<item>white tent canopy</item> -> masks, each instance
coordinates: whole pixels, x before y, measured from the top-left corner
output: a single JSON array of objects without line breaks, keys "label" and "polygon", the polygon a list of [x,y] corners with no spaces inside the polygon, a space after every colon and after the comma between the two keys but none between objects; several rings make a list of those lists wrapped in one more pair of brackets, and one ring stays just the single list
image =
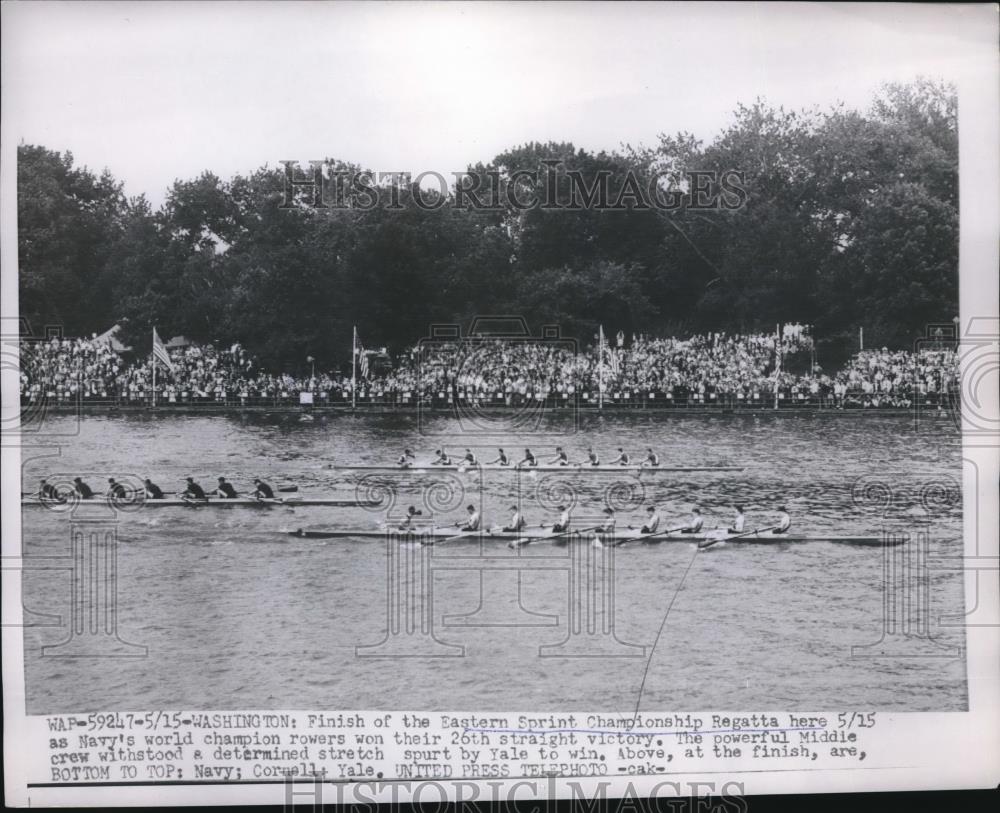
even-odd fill
[{"label": "white tent canopy", "polygon": [[131,348],[124,345],[118,337],[121,326],[118,323],[92,340],[96,343],[108,344],[115,352],[120,353],[131,351]]}]

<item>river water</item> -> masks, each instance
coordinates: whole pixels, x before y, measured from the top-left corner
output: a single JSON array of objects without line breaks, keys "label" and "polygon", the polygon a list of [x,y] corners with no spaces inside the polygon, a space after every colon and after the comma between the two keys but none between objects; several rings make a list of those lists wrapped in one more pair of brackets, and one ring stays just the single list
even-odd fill
[{"label": "river water", "polygon": [[[496,421],[408,416],[273,416],[56,417],[46,423],[47,446],[23,452],[23,488],[33,491],[40,476],[60,482],[81,474],[92,485],[149,476],[169,491],[189,474],[207,486],[221,473],[242,489],[258,474],[276,486],[298,484],[301,496],[394,494],[393,516],[412,503],[445,524],[459,518],[470,501],[482,506],[485,524],[506,522],[511,501],[519,500],[530,522],[552,521],[556,503],[574,499],[581,526],[609,499],[619,507],[619,526],[642,520],[642,505],[655,501],[669,519],[701,505],[708,528],[728,524],[734,502],[744,504],[749,528],[766,525],[780,503],[788,506],[796,530],[813,536],[909,533],[915,540],[896,551],[925,552],[933,559],[924,583],[897,579],[899,562],[877,547],[850,547],[822,541],[774,546],[730,545],[698,553],[690,543],[627,545],[604,555],[584,543],[529,545],[518,554],[501,543],[458,542],[422,550],[377,538],[309,540],[284,533],[300,527],[374,528],[383,513],[356,507],[96,510],[118,531],[117,634],[122,641],[146,648],[141,657],[63,657],[71,648],[44,650],[70,639],[70,515],[30,507],[23,512],[26,691],[29,714],[163,708],[262,709],[592,710],[606,712],[718,709],[962,710],[967,707],[961,571],[932,567],[934,557],[960,554],[962,455],[958,432],[946,418],[915,424],[912,418],[869,415],[559,416],[503,429]],[[438,445],[460,454],[467,445],[488,459],[499,441],[509,451],[549,452],[558,442],[578,460],[591,445],[608,461],[620,445],[637,456],[653,445],[666,465],[743,465],[741,473],[622,475],[380,475],[378,483],[328,468],[332,465],[392,463],[405,445],[426,459]],[[892,627],[886,609],[907,597],[902,626]]]}]

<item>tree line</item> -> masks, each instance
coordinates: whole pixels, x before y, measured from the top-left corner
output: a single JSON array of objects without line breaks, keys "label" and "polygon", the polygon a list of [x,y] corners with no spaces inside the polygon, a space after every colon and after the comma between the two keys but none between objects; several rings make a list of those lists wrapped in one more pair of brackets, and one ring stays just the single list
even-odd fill
[{"label": "tree line", "polygon": [[[667,334],[772,330],[779,321],[813,324],[822,362],[835,363],[856,349],[858,329],[864,327],[866,346],[909,347],[928,323],[950,321],[958,307],[957,101],[954,87],[924,79],[907,84],[887,84],[864,112],[848,109],[787,111],[759,100],[734,111],[730,125],[707,145],[685,133],[660,135],[655,145],[592,153],[568,143],[527,143],[467,169],[468,178],[507,178],[534,171],[540,184],[567,184],[567,173],[586,179],[607,178],[613,196],[631,179],[685,178],[689,172],[739,173],[746,196],[736,208],[579,207],[428,207],[427,192],[399,179],[393,207],[319,209],[302,200],[288,208],[285,166],[266,167],[225,180],[210,172],[172,184],[162,206],[154,209],[144,195],[128,198],[114,176],[74,165],[73,155],[26,143],[18,147],[18,223],[21,313],[36,331],[58,324],[66,335],[89,335],[121,322],[124,341],[148,350],[152,325],[164,336],[183,334],[196,341],[239,342],[275,370],[302,371],[311,355],[323,369],[339,369],[348,360],[353,325],[365,342],[400,350],[426,335],[430,323],[468,323],[478,315],[522,315],[534,328],[558,323],[565,334],[589,343],[599,324],[611,332]],[[328,164],[348,173],[363,168],[330,158]],[[550,177],[555,162],[567,172]]]}]

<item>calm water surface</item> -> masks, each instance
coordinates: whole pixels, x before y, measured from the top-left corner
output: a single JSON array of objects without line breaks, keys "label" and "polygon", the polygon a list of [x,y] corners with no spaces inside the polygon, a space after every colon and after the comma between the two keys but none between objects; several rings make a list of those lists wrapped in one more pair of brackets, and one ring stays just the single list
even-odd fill
[{"label": "calm water surface", "polygon": [[[818,543],[720,548],[698,554],[689,543],[626,546],[615,551],[613,607],[597,612],[600,624],[615,631],[578,658],[539,648],[562,642],[569,635],[569,571],[552,557],[572,555],[567,547],[528,545],[522,570],[481,568],[477,556],[514,557],[505,545],[461,542],[434,550],[434,571],[405,577],[411,610],[430,600],[433,631],[446,657],[360,658],[356,647],[380,643],[387,633],[387,553],[384,539],[305,540],[282,532],[307,526],[373,527],[381,515],[362,508],[146,509],[120,516],[118,619],[121,639],[148,647],[146,658],[71,658],[43,656],[40,648],[68,638],[69,578],[67,570],[24,570],[24,603],[34,624],[24,631],[28,712],[32,714],[151,708],[587,710],[774,709],[960,710],[967,705],[962,628],[938,626],[939,616],[964,612],[960,571],[931,571],[929,625],[934,639],[915,657],[864,657],[883,636],[883,551]],[[519,497],[531,522],[551,521],[553,502],[576,498],[579,525],[609,497],[623,507],[618,524],[641,521],[643,502],[657,501],[668,518],[702,505],[709,528],[729,522],[733,502],[745,504],[750,528],[764,525],[782,502],[790,508],[797,529],[812,535],[878,535],[881,528],[928,534],[931,553],[959,554],[962,511],[954,496],[963,471],[958,434],[946,419],[915,427],[911,418],[870,416],[719,416],[685,417],[630,416],[555,420],[505,435],[507,452],[547,452],[561,442],[577,460],[591,444],[609,461],[621,445],[637,456],[653,445],[666,465],[743,464],[743,473],[517,477],[513,474],[445,476],[439,481],[387,474],[396,484],[395,514],[414,503],[446,521],[458,519],[466,502],[482,501],[485,523],[505,522],[511,502]],[[333,416],[306,422],[289,417],[92,417],[49,422],[65,435],[57,449],[24,451],[23,483],[31,491],[41,475],[60,479],[81,473],[96,487],[109,477],[149,476],[170,491],[189,473],[208,486],[221,473],[243,489],[258,474],[275,485],[298,484],[302,495],[355,496],[358,482],[327,465],[391,463],[405,445],[427,456],[439,445],[459,454],[466,445],[492,457],[497,426],[393,416]],[[25,556],[64,556],[70,548],[68,516],[31,508],[23,513]],[[418,561],[408,548],[403,563]]]}]

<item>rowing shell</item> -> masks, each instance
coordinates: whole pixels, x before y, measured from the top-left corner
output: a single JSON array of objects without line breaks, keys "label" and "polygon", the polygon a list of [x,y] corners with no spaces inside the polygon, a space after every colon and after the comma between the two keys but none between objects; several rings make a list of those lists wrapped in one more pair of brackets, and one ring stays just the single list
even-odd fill
[{"label": "rowing shell", "polygon": [[[554,534],[550,529],[526,530],[519,532],[488,530],[478,532],[460,532],[453,528],[430,528],[409,530],[387,529],[380,530],[368,529],[299,529],[286,532],[291,536],[312,539],[367,538],[381,538],[388,537],[429,544],[445,539],[455,539],[460,535],[463,540],[494,540],[526,544],[533,541],[569,542],[578,535],[590,540],[599,536],[592,531],[559,533]],[[797,535],[764,533],[731,539],[725,533],[672,533],[653,536],[638,530],[618,531],[613,538],[607,534],[600,534],[599,539],[605,544],[648,539],[648,545],[663,542],[697,542],[711,540],[725,540],[727,545],[798,543],[806,542],[826,542],[859,546],[901,545],[904,540],[895,536],[886,537],[876,536]]]},{"label": "rowing shell", "polygon": [[350,499],[335,499],[287,497],[283,498],[233,498],[229,499],[210,497],[205,500],[186,500],[181,498],[141,499],[133,501],[127,498],[116,500],[105,497],[97,497],[87,500],[79,500],[72,497],[64,501],[35,498],[22,498],[21,506],[55,508],[73,506],[81,502],[94,503],[106,502],[113,506],[131,507],[135,506],[162,507],[228,508],[235,507],[271,507],[276,506],[297,507],[316,506],[339,507],[351,507],[355,506],[376,507],[380,504],[376,501],[365,501]]},{"label": "rowing shell", "polygon": [[421,465],[404,467],[400,466],[331,466],[332,469],[342,471],[378,471],[404,473],[424,474],[440,471],[465,471],[470,472],[475,470],[496,471],[557,472],[675,472],[686,473],[709,472],[742,472],[745,468],[733,466],[680,466],[602,465],[594,466],[582,464],[529,466],[525,465],[510,465],[506,466],[496,465],[468,464],[466,465]]}]

